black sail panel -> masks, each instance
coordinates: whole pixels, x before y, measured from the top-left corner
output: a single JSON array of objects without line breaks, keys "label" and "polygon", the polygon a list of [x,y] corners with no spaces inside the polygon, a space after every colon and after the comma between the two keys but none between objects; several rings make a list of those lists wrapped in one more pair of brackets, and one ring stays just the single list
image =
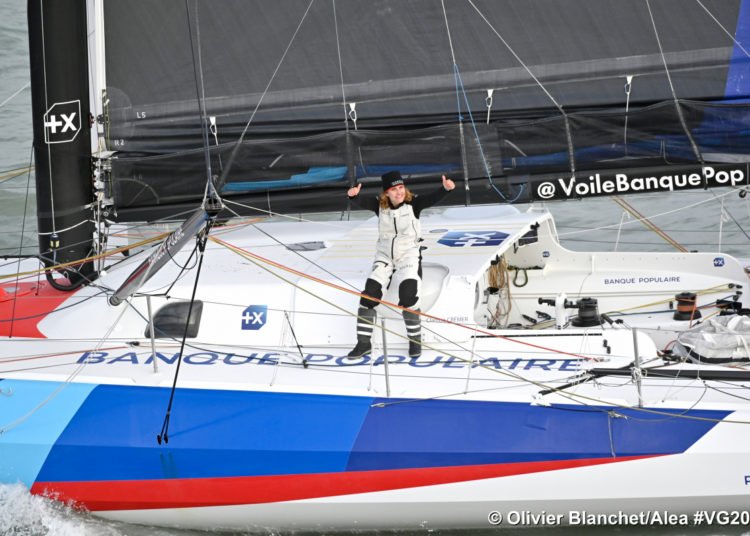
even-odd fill
[{"label": "black sail panel", "polygon": [[117,213],[121,220],[151,218],[193,207],[206,189],[199,96],[204,90],[207,114],[215,119],[215,135],[209,136],[213,172],[221,174],[250,118],[250,122],[221,194],[264,210],[286,212],[345,209],[344,187],[355,179],[376,190],[380,172],[400,168],[418,188],[443,172],[470,184],[470,202],[522,202],[537,198],[532,185],[546,179],[633,167],[666,172],[673,166],[727,163],[727,152],[742,160],[749,147],[737,133],[747,126],[748,106],[736,99],[749,93],[740,76],[748,61],[735,44],[741,28],[740,0],[705,1],[701,4],[674,0],[647,3],[633,0],[565,0],[445,2],[434,1],[356,0],[336,2],[223,0],[208,2],[122,0],[104,3],[107,65],[107,147],[118,152],[113,167]]}]

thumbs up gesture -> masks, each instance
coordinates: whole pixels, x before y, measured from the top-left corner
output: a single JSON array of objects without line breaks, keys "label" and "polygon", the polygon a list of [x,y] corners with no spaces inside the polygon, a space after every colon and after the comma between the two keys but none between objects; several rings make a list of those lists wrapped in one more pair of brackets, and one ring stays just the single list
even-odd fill
[{"label": "thumbs up gesture", "polygon": [[444,175],[442,177],[442,181],[443,187],[446,191],[450,191],[454,189],[455,187],[455,183]]}]

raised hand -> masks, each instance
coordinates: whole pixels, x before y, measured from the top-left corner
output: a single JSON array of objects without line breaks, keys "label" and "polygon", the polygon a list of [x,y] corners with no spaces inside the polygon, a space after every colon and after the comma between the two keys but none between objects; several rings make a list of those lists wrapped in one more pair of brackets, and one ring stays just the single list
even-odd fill
[{"label": "raised hand", "polygon": [[444,175],[442,177],[442,181],[443,187],[446,191],[450,191],[454,189],[455,187],[455,183]]},{"label": "raised hand", "polygon": [[357,186],[350,188],[347,192],[348,197],[352,198],[357,196],[361,190],[362,184],[358,184]]}]

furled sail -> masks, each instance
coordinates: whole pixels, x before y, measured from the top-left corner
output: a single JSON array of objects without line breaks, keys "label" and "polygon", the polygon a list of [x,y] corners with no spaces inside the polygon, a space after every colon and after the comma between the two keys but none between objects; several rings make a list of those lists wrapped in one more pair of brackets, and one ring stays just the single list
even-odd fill
[{"label": "furled sail", "polygon": [[[310,0],[246,1],[120,0],[104,3],[106,66],[105,129],[107,149],[118,152],[112,164],[115,203],[120,220],[149,219],[194,207],[202,198],[206,184],[200,102],[203,96],[213,135],[209,137],[213,171],[226,179],[221,194],[262,210],[285,212],[346,209],[345,187],[356,180],[377,189],[377,177],[386,170],[398,168],[417,186],[445,171],[466,185],[464,202],[512,202],[621,193],[618,185],[653,177],[658,189],[746,184],[750,108],[743,100],[749,93],[750,6],[743,0],[586,0],[482,1]],[[229,166],[230,155],[245,130],[244,138]]]}]

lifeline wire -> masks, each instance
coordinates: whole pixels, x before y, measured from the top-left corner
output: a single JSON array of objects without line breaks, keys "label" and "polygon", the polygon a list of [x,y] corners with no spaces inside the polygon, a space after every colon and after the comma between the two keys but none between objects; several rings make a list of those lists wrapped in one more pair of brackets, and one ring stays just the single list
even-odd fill
[{"label": "lifeline wire", "polygon": [[[373,298],[368,296],[367,298],[378,303],[386,305],[394,310],[407,311],[414,313],[427,318],[466,329],[478,333],[496,338],[510,341],[522,345],[540,349],[546,351],[554,351],[560,354],[568,355],[578,359],[592,359],[587,356],[562,351],[507,337],[489,332],[463,324],[431,315],[422,311],[417,311],[380,299]],[[238,247],[213,236],[212,240],[247,258],[257,259],[259,261],[276,267],[288,272],[319,283],[332,288],[360,297],[365,297],[360,292],[354,291],[309,275]]]}]

